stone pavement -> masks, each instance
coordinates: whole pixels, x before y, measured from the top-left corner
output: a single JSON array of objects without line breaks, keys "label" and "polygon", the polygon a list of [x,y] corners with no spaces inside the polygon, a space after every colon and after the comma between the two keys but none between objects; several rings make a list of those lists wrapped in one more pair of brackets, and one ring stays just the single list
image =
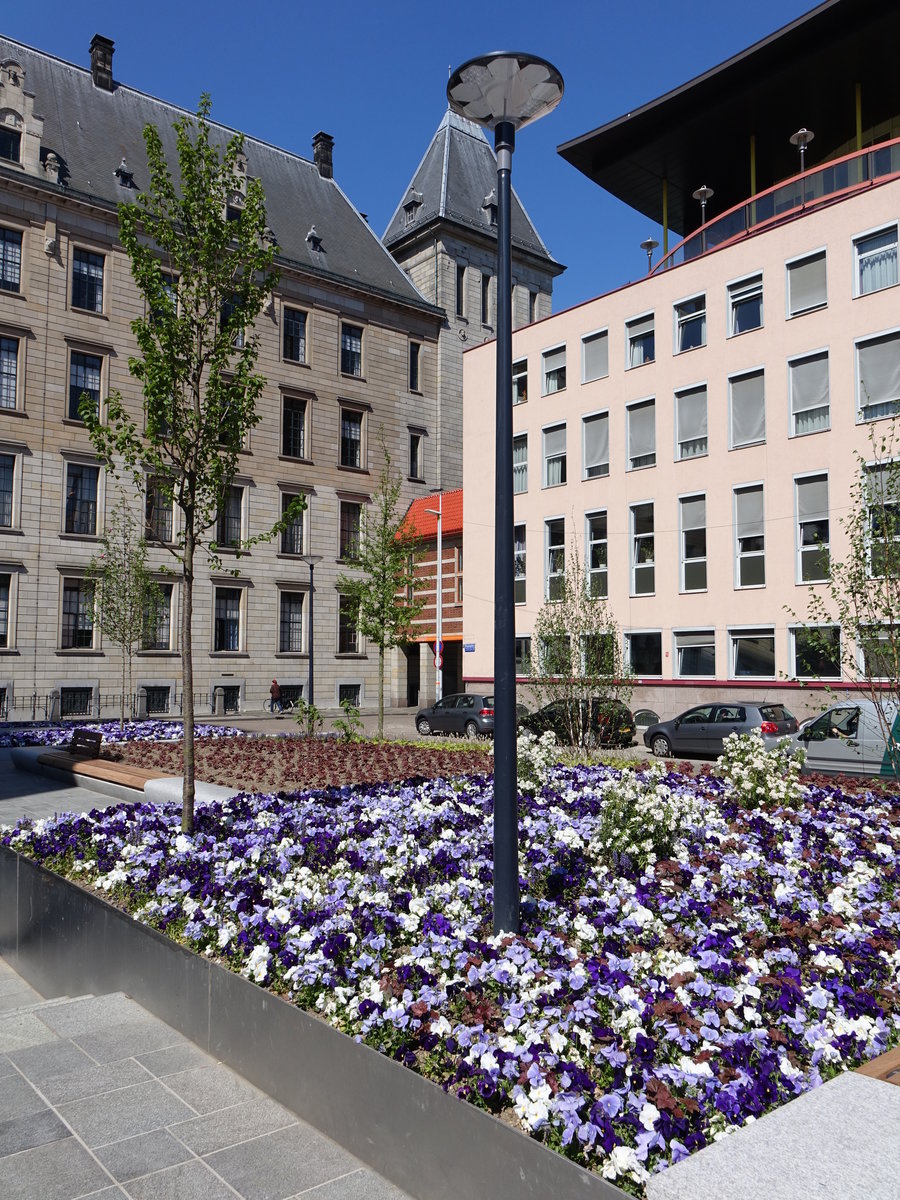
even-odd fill
[{"label": "stone pavement", "polygon": [[44,1001],[0,958],[0,1196],[5,1200],[128,1200],[388,1200],[409,1200],[406,1195],[122,994]]}]

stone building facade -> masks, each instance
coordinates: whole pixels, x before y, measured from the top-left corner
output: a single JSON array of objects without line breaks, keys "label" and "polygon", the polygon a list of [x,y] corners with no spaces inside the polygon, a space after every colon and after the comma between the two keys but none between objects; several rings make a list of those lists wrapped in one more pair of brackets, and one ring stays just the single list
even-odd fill
[{"label": "stone building facade", "polygon": [[[129,324],[144,311],[117,234],[117,203],[132,198],[149,178],[141,131],[148,122],[158,127],[170,164],[177,163],[171,126],[181,110],[114,81],[112,42],[94,38],[89,71],[0,38],[0,706],[11,718],[113,713],[118,711],[120,661],[93,615],[85,573],[103,535],[106,516],[123,488],[147,523],[151,562],[167,595],[167,606],[145,638],[134,669],[141,700],[153,714],[180,713],[179,584],[176,563],[163,544],[178,536],[171,514],[155,506],[151,480],[143,494],[102,470],[76,409],[81,392],[121,392],[135,420],[141,416],[141,396],[127,364],[137,347]],[[223,502],[221,542],[262,533],[279,518],[287,497],[303,493],[308,502],[301,526],[237,559],[226,547],[220,574],[199,566],[194,608],[195,684],[199,714],[220,700],[227,710],[260,711],[273,677],[288,696],[305,693],[309,671],[309,588],[315,581],[315,699],[326,710],[348,697],[365,706],[377,697],[377,655],[369,655],[335,584],[384,461],[383,444],[402,473],[405,506],[440,483],[439,353],[442,313],[410,283],[333,179],[332,138],[318,134],[310,161],[246,137],[246,171],[262,180],[281,273],[278,290],[256,324],[261,346],[257,369],[267,380],[257,424],[242,452],[235,484]],[[302,555],[319,556],[313,577]],[[213,127],[223,142],[233,131]]]}]

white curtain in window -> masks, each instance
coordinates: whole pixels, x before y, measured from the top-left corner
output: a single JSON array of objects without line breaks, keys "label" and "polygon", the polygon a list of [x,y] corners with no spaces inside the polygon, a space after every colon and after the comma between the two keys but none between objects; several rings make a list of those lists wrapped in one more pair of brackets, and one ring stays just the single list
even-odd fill
[{"label": "white curtain in window", "polygon": [[731,403],[731,446],[735,447],[765,441],[764,377],[762,372],[755,373],[734,379],[730,381]]},{"label": "white curtain in window", "polygon": [[737,534],[738,538],[757,537],[763,535],[764,525],[763,494],[762,486],[735,490],[735,502]]},{"label": "white curtain in window", "polygon": [[859,291],[863,294],[896,284],[898,280],[897,261],[897,230],[895,228],[856,243],[859,263]]},{"label": "white curtain in window", "polygon": [[679,459],[707,453],[707,389],[703,387],[676,395],[676,412],[678,453]]},{"label": "white curtain in window", "polygon": [[608,376],[608,332],[602,332],[584,338],[582,343],[583,349],[583,381],[587,382]]},{"label": "white curtain in window", "polygon": [[602,475],[607,475],[609,471],[609,415],[605,413],[583,418],[584,471],[586,479]]},{"label": "white curtain in window", "polygon": [[655,402],[652,401],[627,409],[629,457],[633,460],[655,454]]},{"label": "white curtain in window", "polygon": [[553,486],[565,482],[564,474],[566,447],[566,428],[564,424],[544,431],[544,457],[546,468],[546,486]]},{"label": "white curtain in window", "polygon": [[564,380],[559,372],[564,371],[566,364],[566,347],[561,347],[543,355],[544,380],[544,388],[545,394],[555,393],[564,385]]},{"label": "white curtain in window", "polygon": [[646,360],[651,362],[653,358],[654,313],[644,318],[627,323],[627,332],[629,343],[629,362],[631,367],[643,364]]},{"label": "white curtain in window", "polygon": [[[886,406],[886,411],[891,411],[900,397],[900,334],[895,333],[858,344],[858,368],[860,392],[860,407],[864,410],[876,409],[880,406]],[[866,414],[874,416],[885,415],[881,412],[875,411]]]},{"label": "white curtain in window", "polygon": [[515,493],[525,492],[527,488],[527,436],[513,438],[513,489]]},{"label": "white curtain in window", "polygon": [[829,371],[828,352],[823,353],[789,363],[790,406],[795,434],[803,434],[829,428]]},{"label": "white curtain in window", "polygon": [[827,300],[826,285],[826,264],[825,251],[800,261],[790,264],[788,268],[789,292],[789,308],[792,315],[804,312],[825,305]]}]

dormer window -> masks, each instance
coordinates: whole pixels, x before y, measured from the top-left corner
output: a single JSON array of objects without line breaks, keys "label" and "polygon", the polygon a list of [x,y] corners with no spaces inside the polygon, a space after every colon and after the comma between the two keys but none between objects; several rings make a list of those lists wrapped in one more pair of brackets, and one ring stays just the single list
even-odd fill
[{"label": "dormer window", "polygon": [[493,228],[497,225],[498,213],[497,199],[495,190],[493,188],[484,199],[482,207],[488,218],[490,224]]},{"label": "dormer window", "polygon": [[311,250],[315,252],[320,252],[322,248],[322,240],[318,233],[314,224],[308,232],[305,239]]},{"label": "dormer window", "polygon": [[128,169],[126,160],[123,156],[119,165],[115,170],[113,174],[121,186],[128,188],[134,188],[134,177],[133,172]]},{"label": "dormer window", "polygon": [[403,205],[407,225],[413,224],[416,218],[418,210],[421,206],[423,202],[423,195],[415,189],[411,187],[410,191]]},{"label": "dormer window", "polygon": [[5,127],[0,129],[0,159],[17,163],[20,161],[21,145],[21,134],[17,131]]}]

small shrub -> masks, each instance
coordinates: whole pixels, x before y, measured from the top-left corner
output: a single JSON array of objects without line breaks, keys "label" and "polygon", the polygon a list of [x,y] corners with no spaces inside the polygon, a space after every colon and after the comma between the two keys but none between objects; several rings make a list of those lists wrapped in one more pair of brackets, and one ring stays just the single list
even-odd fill
[{"label": "small shrub", "polygon": [[[548,779],[551,768],[558,759],[555,732],[547,730],[539,738],[528,731],[521,731],[517,739],[517,790],[523,795],[536,795],[541,791]],[[494,748],[493,741],[488,752],[493,756]]]},{"label": "small shrub", "polygon": [[344,741],[351,742],[363,740],[364,725],[360,715],[360,708],[346,698],[339,703],[345,716],[333,720],[332,725],[341,735]]},{"label": "small shrub", "polygon": [[760,734],[753,732],[748,734],[730,734],[724,739],[723,752],[716,764],[720,774],[732,787],[742,805],[748,808],[771,807],[798,807],[802,802],[805,789],[799,781],[799,775],[805,756],[802,749],[791,750],[790,738],[782,738],[772,750],[767,750]]},{"label": "small shrub", "polygon": [[321,728],[323,722],[320,710],[313,704],[306,701],[303,697],[299,697],[295,703],[295,719],[302,732],[309,737],[313,737]]},{"label": "small shrub", "polygon": [[665,781],[667,772],[663,764],[655,763],[645,772],[624,774],[605,789],[599,827],[591,845],[591,851],[611,868],[626,867],[646,868],[658,860],[673,857],[677,844],[700,819],[697,797],[693,792],[674,791]]}]

